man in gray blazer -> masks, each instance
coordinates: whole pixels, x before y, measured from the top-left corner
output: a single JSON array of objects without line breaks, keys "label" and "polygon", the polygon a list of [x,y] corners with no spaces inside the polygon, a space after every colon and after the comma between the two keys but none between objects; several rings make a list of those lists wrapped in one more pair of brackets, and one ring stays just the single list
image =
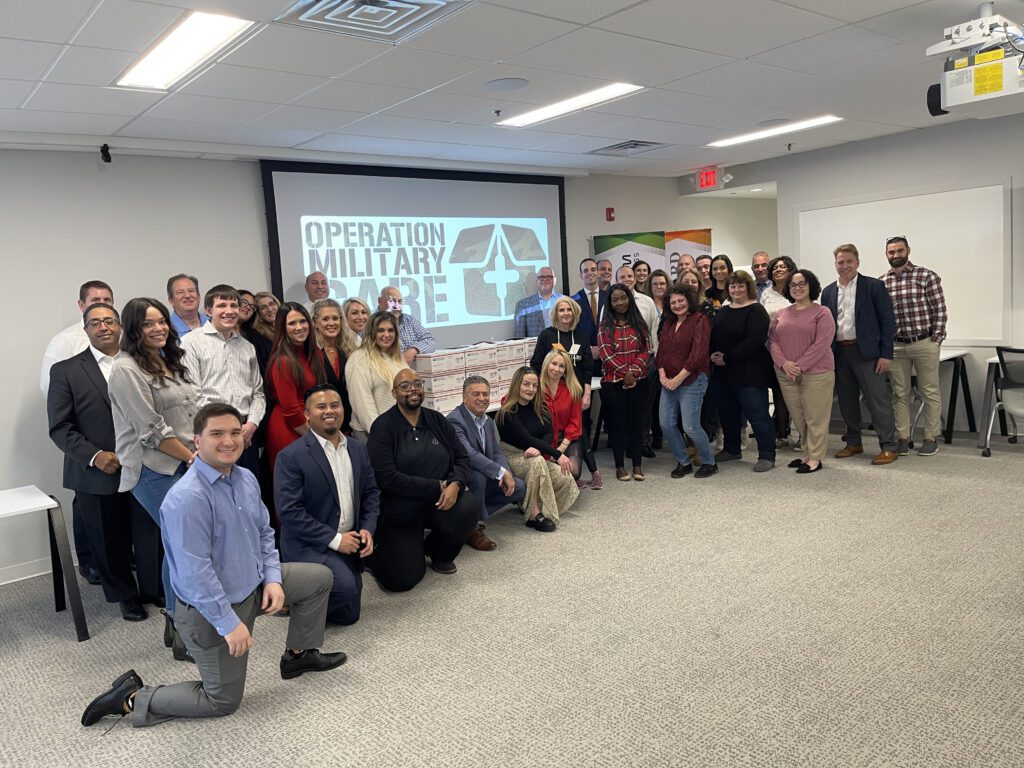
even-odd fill
[{"label": "man in gray blazer", "polygon": [[450,413],[447,418],[469,454],[471,469],[469,486],[474,496],[480,500],[479,525],[467,538],[467,542],[474,550],[489,551],[495,549],[496,543],[485,534],[482,522],[504,506],[522,501],[525,497],[526,483],[512,474],[507,460],[500,446],[500,441],[495,424],[486,414],[490,403],[490,384],[484,377],[475,375],[466,378],[463,385],[463,403]]},{"label": "man in gray blazer", "polygon": [[107,602],[119,602],[123,619],[139,622],[147,618],[131,568],[132,526],[149,522],[140,507],[137,511],[130,493],[119,493],[120,461],[115,452],[115,437],[107,381],[119,350],[121,327],[117,310],[105,303],[93,303],[83,314],[84,329],[90,344],[88,349],[52,366],[47,401],[49,436],[64,454],[63,486],[76,492],[85,530]]}]

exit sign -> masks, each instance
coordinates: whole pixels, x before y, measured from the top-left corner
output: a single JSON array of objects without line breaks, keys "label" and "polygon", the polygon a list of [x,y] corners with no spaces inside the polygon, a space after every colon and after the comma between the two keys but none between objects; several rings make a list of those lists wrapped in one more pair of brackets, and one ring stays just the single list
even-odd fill
[{"label": "exit sign", "polygon": [[715,167],[709,167],[698,171],[694,174],[694,186],[698,191],[718,190],[724,188],[724,183],[722,179],[722,174],[719,168]]}]

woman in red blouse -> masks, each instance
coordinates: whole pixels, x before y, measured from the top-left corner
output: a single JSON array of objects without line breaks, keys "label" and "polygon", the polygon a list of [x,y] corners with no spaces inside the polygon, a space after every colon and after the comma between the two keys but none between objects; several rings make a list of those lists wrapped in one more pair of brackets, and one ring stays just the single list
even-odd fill
[{"label": "woman in red blouse", "polygon": [[[616,478],[622,481],[646,479],[642,470],[643,428],[644,420],[639,416],[647,406],[647,387],[637,385],[645,379],[650,351],[650,330],[644,321],[628,288],[620,283],[610,286],[608,302],[609,310],[602,320],[598,335],[600,356],[603,362],[602,399],[608,413],[607,422],[616,468]],[[627,444],[632,458],[632,474],[625,471],[624,461]]]},{"label": "woman in red blouse", "polygon": [[274,345],[268,365],[268,384],[275,401],[269,420],[267,434],[267,451],[272,472],[277,453],[307,431],[303,400],[305,391],[316,384],[325,381],[324,358],[318,349],[311,331],[311,320],[304,306],[294,302],[285,302],[276,315]]},{"label": "woman in red blouse", "polygon": [[582,405],[583,389],[575,374],[573,366],[566,352],[553,348],[545,357],[541,366],[540,391],[550,415],[552,426],[552,446],[570,457],[572,477],[577,481],[578,488],[585,486],[580,482],[582,445]]}]

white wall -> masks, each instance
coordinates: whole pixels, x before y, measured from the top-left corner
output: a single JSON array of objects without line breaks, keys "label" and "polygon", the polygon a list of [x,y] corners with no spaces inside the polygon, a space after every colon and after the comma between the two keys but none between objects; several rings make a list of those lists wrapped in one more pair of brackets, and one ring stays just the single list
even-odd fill
[{"label": "white wall", "polygon": [[[765,250],[775,256],[779,251],[775,200],[681,197],[676,179],[596,175],[587,177],[566,178],[566,217],[570,292],[582,286],[576,267],[581,259],[593,253],[593,235],[699,228],[712,228],[712,253],[727,253],[736,265],[749,263],[749,257],[758,250]],[[605,222],[605,210],[608,206],[615,208],[616,222]]]},{"label": "white wall", "polygon": [[[1024,186],[1024,155],[1021,151],[1021,138],[1024,134],[1024,115],[988,120],[966,120],[928,128],[764,162],[729,168],[737,185],[776,181],[778,193],[778,232],[780,249],[797,257],[799,211],[824,206],[1004,183],[1009,177],[1012,242],[1011,292],[1008,308],[1012,336],[1008,343],[1024,344]],[[981,422],[980,406],[986,367],[984,360],[995,353],[990,346],[971,349],[969,368],[977,416]],[[948,283],[969,270],[983,269],[993,255],[973,252],[970,243],[960,243],[959,232],[949,231],[948,238],[962,248],[961,271],[948,271],[940,276]],[[883,240],[876,243],[858,243],[863,271],[874,276],[886,270]],[[912,251],[912,261],[928,267],[928,253]],[[966,430],[962,406],[957,428]],[[940,230],[945,224],[937,219],[933,226]],[[837,232],[836,244],[845,239]],[[976,297],[980,303],[987,299],[984,295]],[[947,391],[945,377],[942,390]]]},{"label": "white wall", "polygon": [[[2,313],[6,363],[0,417],[0,490],[32,483],[61,499],[70,522],[70,494],[61,487],[61,454],[47,437],[45,404],[38,385],[42,353],[52,335],[81,317],[76,306],[78,286],[88,279],[103,279],[112,286],[118,309],[131,297],[146,295],[166,300],[165,278],[180,271],[197,275],[203,289],[221,281],[259,291],[269,287],[264,208],[257,164],[251,163],[115,155],[113,164],[102,164],[97,153],[0,150],[0,236],[5,294]],[[0,583],[50,570],[49,551],[43,516],[0,520]]]}]

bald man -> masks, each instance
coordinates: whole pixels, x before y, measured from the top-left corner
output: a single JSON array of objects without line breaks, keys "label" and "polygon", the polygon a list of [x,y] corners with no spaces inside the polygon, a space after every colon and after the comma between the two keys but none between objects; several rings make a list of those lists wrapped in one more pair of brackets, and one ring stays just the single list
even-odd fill
[{"label": "bald man", "polygon": [[411,366],[418,354],[427,354],[433,352],[437,349],[437,343],[435,339],[422,325],[415,317],[404,313],[404,303],[402,295],[398,288],[392,286],[388,286],[383,289],[378,301],[379,310],[389,312],[392,316],[398,329],[401,350],[407,365]]},{"label": "bald man", "polygon": [[551,267],[543,267],[536,272],[538,293],[520,299],[515,308],[515,337],[537,337],[543,329],[549,326],[549,320],[551,308],[564,295],[554,290],[556,278]]},{"label": "bald man", "polygon": [[311,316],[314,304],[319,300],[329,298],[330,290],[327,276],[322,271],[315,271],[307,275],[304,286],[307,294],[308,300],[305,305]]}]

